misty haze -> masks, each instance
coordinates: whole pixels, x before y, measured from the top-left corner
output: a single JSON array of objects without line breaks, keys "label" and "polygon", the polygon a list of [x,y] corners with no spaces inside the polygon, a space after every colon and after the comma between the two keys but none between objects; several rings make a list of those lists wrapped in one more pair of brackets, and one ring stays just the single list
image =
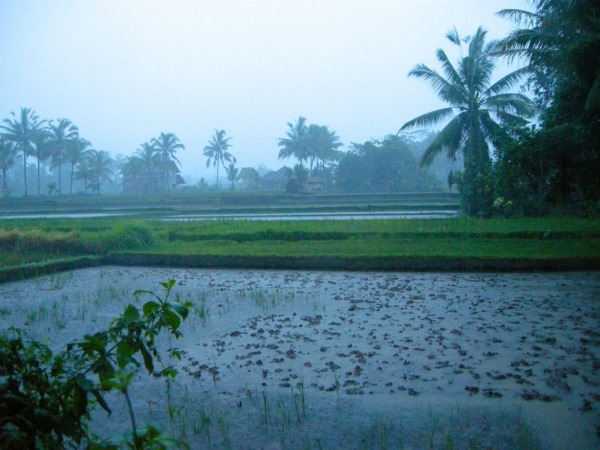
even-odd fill
[{"label": "misty haze", "polygon": [[0,448],[385,449],[407,448],[584,449],[600,447],[600,59],[600,6],[591,0],[320,0],[4,0],[0,6],[0,89],[0,179]]}]

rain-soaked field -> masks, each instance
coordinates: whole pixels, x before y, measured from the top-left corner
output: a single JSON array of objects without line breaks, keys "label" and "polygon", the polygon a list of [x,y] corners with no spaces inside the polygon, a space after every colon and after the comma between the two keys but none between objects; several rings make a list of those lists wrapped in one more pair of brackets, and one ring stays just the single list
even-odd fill
[{"label": "rain-soaked field", "polygon": [[[194,448],[518,448],[597,448],[600,444],[600,283],[598,273],[484,274],[312,272],[105,267],[84,270],[0,286],[0,317],[4,328],[12,325],[26,328],[33,337],[47,341],[56,348],[87,333],[100,330],[129,303],[142,304],[145,298],[134,299],[133,291],[148,288],[160,293],[159,281],[176,279],[175,294],[194,303],[192,314],[182,329],[184,336],[176,344],[184,353],[176,383],[167,390],[165,382],[140,372],[133,395],[140,422],[159,422],[169,433],[187,441]],[[124,400],[117,397],[111,400],[116,411],[109,417],[99,410],[94,427],[104,436],[127,430]]]}]

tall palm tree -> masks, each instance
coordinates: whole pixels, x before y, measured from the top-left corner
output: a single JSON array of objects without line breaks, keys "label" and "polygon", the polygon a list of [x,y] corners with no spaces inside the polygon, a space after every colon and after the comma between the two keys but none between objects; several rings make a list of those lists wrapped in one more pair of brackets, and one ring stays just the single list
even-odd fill
[{"label": "tall palm tree", "polygon": [[301,166],[304,162],[310,158],[311,152],[309,142],[310,137],[309,136],[308,126],[306,124],[306,118],[300,116],[295,124],[287,123],[289,130],[286,132],[287,138],[282,138],[278,139],[278,146],[281,147],[278,157],[279,159],[292,157],[292,156],[299,160]]},{"label": "tall palm tree", "polygon": [[537,10],[533,12],[516,9],[507,9],[497,12],[499,16],[513,20],[517,26],[525,27],[516,29],[499,42],[499,52],[511,60],[516,58],[528,61],[537,89],[537,93],[545,105],[549,104],[558,84],[566,77],[568,82],[575,78],[585,86],[584,109],[589,112],[600,112],[600,59],[592,56],[600,53],[600,5],[597,0],[534,0],[530,1]]},{"label": "tall palm tree", "polygon": [[8,172],[14,165],[16,161],[18,152],[15,144],[2,136],[0,136],[0,169],[2,173],[2,189],[3,195],[5,198],[8,194]]},{"label": "tall palm tree", "polygon": [[230,141],[232,137],[226,137],[226,133],[225,130],[215,130],[215,132],[208,145],[204,147],[204,154],[207,158],[206,166],[209,167],[211,163],[216,167],[216,183],[215,185],[218,189],[219,171],[219,167],[227,162],[231,162],[235,163],[236,159],[228,150],[231,146]]},{"label": "tall palm tree", "polygon": [[91,149],[91,145],[90,142],[80,137],[76,136],[68,140],[65,149],[64,155],[65,161],[71,164],[70,176],[69,195],[72,195],[72,189],[76,165],[84,159]]},{"label": "tall palm tree", "polygon": [[144,163],[140,156],[136,155],[126,156],[124,161],[119,170],[123,176],[131,176],[132,178],[136,178],[143,174],[145,167]]},{"label": "tall palm tree", "polygon": [[49,134],[45,128],[40,128],[34,135],[32,142],[31,154],[37,161],[37,195],[40,196],[41,183],[40,179],[41,167],[41,163],[47,159],[50,155]]},{"label": "tall palm tree", "polygon": [[315,161],[318,170],[320,161],[322,170],[324,171],[326,161],[334,161],[338,159],[339,155],[338,148],[343,145],[340,141],[336,133],[327,127],[314,124],[308,126],[309,158],[312,172]]},{"label": "tall palm tree", "polygon": [[62,193],[62,166],[66,160],[66,153],[70,140],[74,139],[78,137],[78,129],[69,119],[60,118],[55,121],[50,121],[48,129],[50,134],[50,141],[52,156],[52,166],[58,168],[58,191]]},{"label": "tall palm tree", "polygon": [[100,188],[103,181],[111,181],[111,176],[113,173],[112,168],[112,159],[109,154],[109,153],[103,150],[95,150],[90,150],[86,159],[86,163],[89,169],[89,175],[97,194],[100,195]]},{"label": "tall palm tree", "polygon": [[152,146],[155,147],[160,157],[160,159],[166,174],[167,191],[170,187],[169,180],[169,170],[173,163],[180,163],[175,154],[178,149],[185,149],[184,145],[179,140],[175,134],[171,133],[161,133],[159,138],[154,138],[151,142]]},{"label": "tall palm tree", "polygon": [[[497,48],[495,42],[485,43],[486,31],[479,27],[473,36],[461,39],[455,29],[445,35],[453,44],[459,47],[461,56],[456,67],[452,64],[444,51],[438,48],[436,57],[442,66],[445,77],[423,64],[417,64],[408,75],[430,82],[438,96],[450,106],[417,117],[404,124],[400,131],[419,126],[427,126],[452,118],[425,151],[420,161],[421,167],[428,167],[437,155],[445,151],[451,159],[459,152],[463,153],[465,169],[464,179],[465,193],[465,205],[469,214],[482,213],[481,202],[474,191],[476,178],[482,179],[490,166],[490,145],[509,137],[503,126],[508,125],[526,125],[525,117],[532,117],[535,112],[535,107],[529,98],[522,94],[504,92],[515,84],[524,74],[526,69],[518,69],[490,85],[492,73],[495,67],[495,57],[494,52]],[[468,44],[468,54],[463,56],[462,43]]]},{"label": "tall palm tree", "polygon": [[227,178],[231,183],[231,189],[233,192],[234,188],[234,184],[239,178],[240,173],[240,169],[236,167],[234,163],[232,162],[224,169],[226,170]]},{"label": "tall palm tree", "polygon": [[152,169],[158,166],[160,162],[160,155],[157,150],[155,146],[147,142],[141,144],[135,154],[140,160],[145,168],[148,174],[152,173]]},{"label": "tall palm tree", "polygon": [[87,195],[89,187],[92,183],[92,177],[90,165],[90,154],[86,153],[79,161],[76,166],[74,172],[73,176],[75,180],[82,180],[84,184],[84,191]]},{"label": "tall palm tree", "polygon": [[32,149],[32,143],[36,133],[43,126],[43,122],[33,110],[29,108],[22,108],[18,117],[13,111],[11,114],[14,119],[4,119],[4,125],[0,126],[4,131],[3,135],[8,139],[12,141],[23,156],[24,178],[24,195],[28,196],[27,185],[27,159]]}]

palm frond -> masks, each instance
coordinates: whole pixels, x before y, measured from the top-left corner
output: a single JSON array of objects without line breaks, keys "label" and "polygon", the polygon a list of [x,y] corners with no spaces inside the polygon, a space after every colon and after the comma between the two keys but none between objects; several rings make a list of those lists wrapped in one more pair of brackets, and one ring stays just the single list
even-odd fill
[{"label": "palm frond", "polygon": [[463,132],[462,115],[459,115],[449,122],[436,137],[423,154],[420,160],[420,167],[424,168],[430,166],[435,157],[445,150],[450,153],[455,153],[461,146],[463,139]]},{"label": "palm frond", "polygon": [[518,26],[522,26],[527,28],[531,28],[539,23],[541,19],[540,15],[536,13],[524,10],[516,9],[504,9],[497,12],[496,15],[502,18],[507,19],[513,22]]},{"label": "palm frond", "polygon": [[447,80],[449,84],[462,87],[464,81],[454,67],[450,61],[446,54],[441,48],[436,51],[437,60],[440,62],[448,80]]},{"label": "palm frond", "polygon": [[417,117],[407,122],[400,128],[399,132],[404,130],[418,126],[428,126],[433,125],[451,116],[454,111],[454,107],[449,107],[430,112]]},{"label": "palm frond", "polygon": [[488,96],[495,94],[498,94],[510,88],[516,84],[516,83],[530,72],[530,66],[525,66],[510,73],[497,81],[491,86],[486,90],[485,95]]},{"label": "palm frond", "polygon": [[528,118],[535,115],[536,109],[535,105],[528,97],[523,94],[517,93],[504,93],[488,97],[484,105],[493,112],[506,112]]},{"label": "palm frond", "polygon": [[409,76],[411,76],[429,81],[436,93],[443,99],[455,99],[457,96],[457,87],[444,78],[436,71],[423,64],[418,64],[409,72]]},{"label": "palm frond", "polygon": [[525,119],[509,112],[501,111],[493,111],[494,115],[499,119],[502,124],[511,127],[521,127],[525,126],[530,123]]}]

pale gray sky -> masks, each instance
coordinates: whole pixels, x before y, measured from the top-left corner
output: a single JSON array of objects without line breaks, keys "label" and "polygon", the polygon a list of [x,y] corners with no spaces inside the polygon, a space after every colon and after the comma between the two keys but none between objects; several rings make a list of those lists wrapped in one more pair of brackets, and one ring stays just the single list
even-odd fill
[{"label": "pale gray sky", "polygon": [[443,47],[453,58],[457,56],[444,34],[454,26],[465,36],[481,25],[489,31],[489,39],[501,38],[514,27],[493,13],[506,8],[530,9],[526,0],[168,0],[0,0],[0,119],[23,107],[31,107],[44,119],[68,117],[95,148],[130,155],[140,144],[164,132],[174,132],[187,148],[178,153],[184,175],[212,176],[202,151],[216,128],[223,129],[233,138],[231,152],[238,158],[238,167],[264,165],[273,169],[296,162],[277,159],[277,138],[285,136],[286,122],[294,122],[301,114],[311,123],[330,126],[346,145],[396,132],[403,123],[416,116],[442,106],[427,83],[406,76],[410,69],[422,62],[436,68],[435,49]]}]

